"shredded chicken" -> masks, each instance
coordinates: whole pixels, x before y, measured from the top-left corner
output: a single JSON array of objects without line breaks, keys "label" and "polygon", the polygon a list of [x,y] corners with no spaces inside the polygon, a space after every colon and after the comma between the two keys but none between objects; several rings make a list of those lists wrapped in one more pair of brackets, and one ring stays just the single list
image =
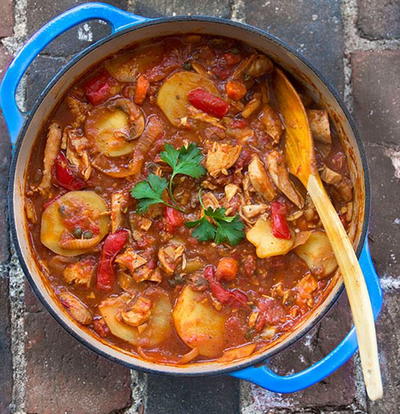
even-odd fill
[{"label": "shredded chicken", "polygon": [[132,304],[128,302],[128,308],[125,310],[120,312],[119,315],[121,321],[130,326],[137,327],[148,321],[151,315],[152,303],[150,299],[143,296],[139,296]]},{"label": "shredded chicken", "polygon": [[232,76],[233,79],[244,77],[258,77],[263,75],[272,71],[273,67],[273,63],[269,58],[264,55],[258,54],[254,54],[249,57],[243,60],[238,66],[235,70]]},{"label": "shredded chicken", "polygon": [[136,269],[134,273],[133,272],[133,277],[136,282],[149,281],[159,283],[162,281],[162,276],[159,268],[155,268],[155,270],[149,263]]},{"label": "shredded chicken", "polygon": [[70,163],[76,166],[76,167],[85,180],[88,180],[90,177],[92,172],[92,168],[91,164],[89,160],[88,150],[89,146],[89,141],[77,130],[68,127],[64,129],[63,138],[66,137],[66,156]]},{"label": "shredded chicken", "polygon": [[249,219],[253,218],[263,213],[267,210],[268,206],[265,204],[254,204],[252,205],[246,205],[241,208],[241,211],[244,216]]},{"label": "shredded chicken", "polygon": [[307,110],[307,114],[312,134],[314,140],[319,141],[326,144],[331,144],[332,141],[330,129],[329,118],[327,111],[323,110],[311,109]]},{"label": "shredded chicken", "polygon": [[269,105],[265,105],[260,112],[259,118],[266,132],[273,140],[274,144],[278,144],[282,135],[284,128],[281,120],[277,112]]},{"label": "shredded chicken", "polygon": [[112,193],[111,198],[111,224],[112,232],[115,232],[122,225],[123,213],[126,212],[128,200],[128,194],[124,192],[115,192],[117,193]]},{"label": "shredded chicken", "polygon": [[74,319],[83,325],[89,325],[93,319],[92,315],[90,311],[82,301],[68,291],[64,291],[59,294],[60,301],[72,318]]},{"label": "shredded chicken", "polygon": [[224,188],[225,196],[226,201],[228,202],[232,200],[232,199],[236,194],[239,190],[239,187],[235,184],[229,183],[231,184],[227,184]]},{"label": "shredded chicken", "polygon": [[43,174],[41,182],[38,187],[38,191],[43,195],[47,195],[48,192],[51,185],[51,171],[55,160],[57,156],[60,149],[62,133],[60,125],[55,122],[53,122],[49,127],[46,144],[44,152],[43,170]]},{"label": "shredded chicken", "polygon": [[203,204],[206,209],[210,207],[214,209],[214,210],[220,207],[220,203],[212,192],[207,192],[202,195],[202,200]]},{"label": "shredded chicken", "polygon": [[133,276],[134,274],[136,269],[142,266],[146,263],[147,263],[147,259],[144,258],[137,253],[131,248],[127,248],[124,252],[120,254],[116,257],[115,262],[119,264],[124,267],[130,271]]},{"label": "shredded chicken", "polygon": [[31,198],[25,198],[25,210],[26,216],[29,221],[34,224],[37,222],[37,216],[35,207],[33,202]]},{"label": "shredded chicken", "polygon": [[252,185],[257,192],[261,194],[264,199],[268,201],[272,201],[277,195],[273,184],[270,178],[265,169],[263,164],[258,155],[254,155],[253,158],[248,167],[248,176]]},{"label": "shredded chicken", "polygon": [[298,207],[301,208],[304,206],[304,200],[300,193],[296,189],[292,182],[290,180],[288,172],[285,164],[285,160],[282,154],[275,150],[270,152],[266,155],[268,170],[274,183],[279,189],[292,202]]},{"label": "shredded chicken", "polygon": [[88,258],[78,262],[67,265],[63,272],[63,276],[65,280],[69,285],[73,283],[76,285],[88,288],[90,287],[96,268],[96,263],[94,259]]},{"label": "shredded chicken", "polygon": [[214,142],[212,148],[208,152],[205,164],[208,171],[213,177],[217,176],[219,173],[228,174],[227,170],[236,162],[239,157],[242,147],[239,145],[221,144],[223,143]]},{"label": "shredded chicken", "polygon": [[333,185],[339,194],[342,199],[347,202],[351,201],[352,197],[352,185],[350,180],[346,177],[340,174],[325,166],[324,167],[321,173],[321,179],[328,184]]},{"label": "shredded chicken", "polygon": [[161,269],[169,275],[173,274],[178,264],[179,259],[181,258],[185,250],[184,246],[180,244],[176,245],[176,244],[171,243],[161,247],[158,252],[158,257],[160,264]]},{"label": "shredded chicken", "polygon": [[69,109],[71,113],[74,117],[74,120],[72,124],[75,127],[80,127],[86,119],[90,106],[89,104],[83,102],[72,96],[68,96],[66,99],[67,104]]},{"label": "shredded chicken", "polygon": [[244,119],[248,118],[260,107],[262,99],[262,97],[261,93],[254,93],[253,97],[252,98],[246,105],[242,111],[241,114]]}]

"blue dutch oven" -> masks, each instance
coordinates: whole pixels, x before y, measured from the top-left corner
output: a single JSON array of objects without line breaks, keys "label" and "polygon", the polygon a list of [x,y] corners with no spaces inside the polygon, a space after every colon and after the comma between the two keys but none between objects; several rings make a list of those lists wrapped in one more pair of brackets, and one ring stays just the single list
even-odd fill
[{"label": "blue dutch oven", "polygon": [[[286,376],[279,376],[268,368],[268,358],[295,342],[320,320],[327,311],[337,300],[344,287],[339,272],[333,277],[331,290],[322,304],[293,331],[272,346],[245,359],[228,363],[209,362],[200,364],[193,363],[183,367],[162,365],[142,360],[127,352],[111,346],[92,336],[89,331],[76,324],[61,307],[34,260],[28,240],[27,228],[24,218],[24,183],[28,161],[34,148],[35,140],[43,124],[67,89],[89,68],[107,56],[133,43],[159,36],[188,33],[211,34],[239,39],[267,54],[306,87],[315,100],[327,108],[346,152],[355,191],[354,212],[350,231],[366,280],[375,316],[379,314],[382,304],[382,296],[378,278],[373,266],[368,247],[367,236],[370,195],[367,167],[364,152],[352,120],[341,100],[319,73],[306,60],[280,40],[266,32],[250,26],[218,18],[204,17],[178,17],[149,19],[132,14],[102,3],[87,3],[74,8],[55,18],[35,34],[25,45],[8,68],[0,88],[0,103],[14,147],[14,155],[11,167],[8,198],[10,222],[15,245],[21,264],[34,291],[49,311],[66,330],[85,345],[97,353],[131,368],[154,373],[188,376],[226,374],[252,382],[274,392],[289,393],[306,388],[328,376],[351,358],[358,348],[354,327],[336,348],[323,359],[301,372]],[[21,78],[34,58],[55,38],[72,27],[92,19],[99,19],[111,24],[111,34],[79,53],[53,79],[39,97],[30,113],[21,113],[16,102],[16,91]]]}]

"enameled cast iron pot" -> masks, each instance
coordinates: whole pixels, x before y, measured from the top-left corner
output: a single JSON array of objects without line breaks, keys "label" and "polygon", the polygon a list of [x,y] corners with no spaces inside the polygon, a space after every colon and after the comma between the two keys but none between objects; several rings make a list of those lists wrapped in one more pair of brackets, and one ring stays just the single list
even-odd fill
[{"label": "enameled cast iron pot", "polygon": [[[29,157],[34,148],[35,139],[54,107],[73,82],[77,79],[90,67],[107,56],[130,44],[159,36],[188,33],[211,34],[231,37],[245,42],[265,53],[307,87],[316,102],[321,103],[327,108],[346,152],[355,189],[355,211],[350,232],[357,250],[369,291],[375,316],[379,313],[382,303],[382,298],[378,278],[371,260],[366,239],[370,198],[368,176],[365,156],[351,117],[340,99],[318,72],[301,56],[276,37],[254,27],[222,19],[207,17],[180,17],[149,19],[134,15],[102,3],[87,3],[72,9],[57,17],[45,26],[28,41],[11,64],[0,87],[0,104],[9,129],[14,148],[14,155],[11,167],[8,198],[9,206],[9,215],[14,242],[23,269],[36,294],[56,320],[71,334],[86,346],[101,355],[132,368],[150,372],[177,375],[206,375],[228,373],[236,377],[248,380],[276,392],[293,392],[307,387],[325,378],[348,360],[358,348],[354,327],[338,347],[320,361],[301,372],[287,376],[280,376],[271,371],[266,364],[269,357],[296,341],[316,323],[336,301],[343,290],[343,283],[338,273],[333,279],[332,288],[322,304],[292,332],[268,349],[239,362],[194,364],[184,367],[162,365],[139,359],[99,341],[74,322],[59,305],[54,294],[42,276],[30,250],[24,211],[24,183]],[[28,113],[21,113],[17,106],[15,95],[19,81],[32,61],[47,44],[71,27],[91,19],[100,19],[110,24],[112,28],[111,34],[80,53],[56,75],[39,97],[33,109]]]}]

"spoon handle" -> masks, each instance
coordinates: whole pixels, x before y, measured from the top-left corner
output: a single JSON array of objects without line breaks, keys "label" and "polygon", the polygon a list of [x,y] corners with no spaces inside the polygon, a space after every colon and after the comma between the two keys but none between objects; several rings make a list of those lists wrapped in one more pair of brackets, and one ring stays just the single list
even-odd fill
[{"label": "spoon handle", "polygon": [[334,208],[324,188],[319,176],[310,175],[307,184],[307,189],[320,217],[325,229],[343,277],[352,313],[353,319],[357,334],[362,369],[365,383],[368,395],[371,400],[375,400],[381,398],[383,393],[381,376],[378,355],[375,327],[370,299],[363,274],[351,243],[337,213]]}]

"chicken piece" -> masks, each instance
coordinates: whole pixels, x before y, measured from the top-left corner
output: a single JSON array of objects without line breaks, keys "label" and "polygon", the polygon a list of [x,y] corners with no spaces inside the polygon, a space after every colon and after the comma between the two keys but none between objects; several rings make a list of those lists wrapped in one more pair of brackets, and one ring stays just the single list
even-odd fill
[{"label": "chicken piece", "polygon": [[242,117],[246,119],[250,117],[259,107],[260,106],[262,101],[262,97],[261,93],[254,93],[253,97],[252,98],[245,106],[241,113]]},{"label": "chicken piece", "polygon": [[271,179],[267,173],[262,162],[258,156],[259,155],[254,155],[253,158],[248,167],[248,175],[251,183],[255,190],[262,195],[264,199],[268,201],[272,201],[277,195]]},{"label": "chicken piece", "polygon": [[158,258],[160,262],[160,268],[164,271],[169,275],[173,274],[178,264],[179,259],[182,257],[185,249],[183,245],[179,244],[179,245],[171,243],[167,245],[160,248],[158,252]]},{"label": "chicken piece", "polygon": [[[197,109],[194,107],[190,105],[189,104],[187,108],[188,114],[188,118],[189,118],[208,123],[216,127],[223,129],[225,129],[225,127],[220,123],[220,119],[217,118],[207,114],[202,111]],[[184,117],[180,119],[182,120],[182,126],[184,126],[184,121],[185,123]]]},{"label": "chicken piece", "polygon": [[153,223],[151,219],[144,217],[139,217],[138,222],[139,228],[144,231],[148,231]]},{"label": "chicken piece", "polygon": [[258,54],[253,57],[253,56],[246,70],[246,74],[249,76],[254,77],[258,77],[270,72],[273,70],[273,64],[271,60],[266,56],[261,54]]},{"label": "chicken piece", "polygon": [[292,182],[290,180],[288,171],[286,167],[285,161],[283,155],[277,151],[274,150],[266,154],[267,164],[268,170],[272,179],[274,183],[283,194],[300,209],[304,206],[304,200],[300,193],[296,189]]},{"label": "chicken piece", "polygon": [[267,210],[268,206],[265,204],[255,204],[251,205],[246,205],[241,208],[241,211],[244,216],[248,219],[254,218],[255,217],[263,213]]},{"label": "chicken piece", "polygon": [[[312,300],[312,294],[318,287],[318,283],[316,279],[312,274],[309,274],[305,276],[297,283],[296,289],[298,293],[300,301],[301,302],[307,302],[311,299]],[[311,303],[312,306],[312,301]]]},{"label": "chicken piece", "polygon": [[314,140],[327,144],[331,144],[332,142],[331,134],[330,130],[329,117],[327,111],[323,110],[310,109],[306,111],[312,134]]},{"label": "chicken piece", "polygon": [[152,301],[148,298],[144,296],[140,296],[131,303],[129,302],[127,305],[127,309],[122,311],[118,315],[121,321],[130,326],[137,327],[148,321],[151,315]]},{"label": "chicken piece", "polygon": [[149,281],[159,283],[162,281],[162,276],[160,271],[158,267],[154,269],[149,263],[136,269],[132,276],[137,283],[144,281]]},{"label": "chicken piece", "polygon": [[225,196],[226,201],[228,202],[232,200],[232,199],[236,194],[239,190],[239,187],[235,184],[229,183],[231,184],[227,184],[224,188]]},{"label": "chicken piece", "polygon": [[211,176],[215,177],[221,172],[226,175],[228,174],[227,170],[236,162],[239,157],[242,148],[241,145],[235,145],[225,144],[214,142],[212,148],[208,151],[206,160],[205,164],[207,169]]},{"label": "chicken piece", "polygon": [[266,133],[273,139],[274,144],[278,144],[282,135],[284,128],[281,120],[277,112],[269,105],[265,105],[260,112],[259,118],[264,128]]},{"label": "chicken piece", "polygon": [[37,222],[37,216],[35,207],[33,202],[31,198],[25,198],[25,210],[26,216],[29,221],[34,224]]},{"label": "chicken piece", "polygon": [[66,266],[63,272],[63,276],[65,280],[68,284],[74,284],[79,286],[89,288],[92,280],[94,276],[96,268],[96,261],[93,257],[89,257],[74,263],[72,263]]},{"label": "chicken piece", "polygon": [[220,203],[212,192],[207,192],[202,195],[202,200],[203,204],[206,209],[210,207],[215,210],[216,209],[220,207]]},{"label": "chicken piece", "polygon": [[331,185],[335,187],[340,196],[344,200],[342,201],[348,202],[352,200],[352,184],[350,180],[346,177],[340,174],[325,166],[324,167],[321,173],[321,179],[326,183]]},{"label": "chicken piece", "polygon": [[90,177],[92,172],[92,168],[91,164],[89,160],[88,150],[89,146],[89,141],[76,129],[67,127],[64,129],[63,140],[66,135],[66,156],[70,163],[76,166],[76,167],[85,180],[88,180]]},{"label": "chicken piece", "polygon": [[134,274],[136,269],[142,266],[146,263],[147,263],[147,259],[144,258],[138,254],[132,248],[128,247],[124,252],[120,254],[116,257],[115,262],[119,264],[130,271],[132,275]]},{"label": "chicken piece", "polygon": [[46,144],[44,152],[43,169],[43,174],[41,182],[37,188],[39,192],[43,195],[47,195],[48,192],[51,185],[52,171],[52,167],[60,149],[62,133],[61,128],[59,124],[54,121],[49,127]]},{"label": "chicken piece", "polygon": [[70,315],[75,320],[83,325],[88,325],[92,322],[93,318],[91,312],[83,302],[68,291],[64,291],[59,294],[59,298],[62,304]]},{"label": "chicken piece", "polygon": [[86,117],[90,108],[90,105],[84,102],[83,102],[72,96],[68,96],[66,99],[66,102],[69,109],[74,118],[73,125],[75,127],[80,127],[86,119]]},{"label": "chicken piece", "polygon": [[126,212],[128,201],[128,194],[123,192],[115,192],[117,193],[112,193],[111,198],[111,224],[112,232],[114,232],[121,227],[122,223],[122,214]]}]

